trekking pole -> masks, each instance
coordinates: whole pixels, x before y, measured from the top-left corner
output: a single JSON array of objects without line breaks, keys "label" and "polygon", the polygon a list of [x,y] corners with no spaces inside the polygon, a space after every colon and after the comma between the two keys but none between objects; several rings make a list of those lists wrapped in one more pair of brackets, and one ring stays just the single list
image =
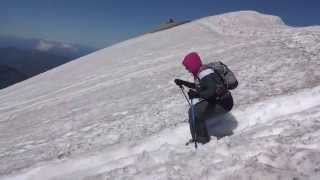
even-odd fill
[{"label": "trekking pole", "polygon": [[[197,149],[196,133],[196,129],[195,116],[193,101],[191,98],[191,102],[190,102],[185,93],[184,90],[183,86],[181,85],[182,86],[178,86],[180,87],[183,94],[189,105],[191,109],[192,119],[192,127],[194,134],[194,140],[193,138],[191,142],[193,141],[195,144],[195,149]],[[187,145],[189,144],[188,142]]]},{"label": "trekking pole", "polygon": [[187,101],[190,107],[191,107],[191,104],[186,95],[184,91],[184,89],[182,85],[179,86],[182,92],[182,93]]}]

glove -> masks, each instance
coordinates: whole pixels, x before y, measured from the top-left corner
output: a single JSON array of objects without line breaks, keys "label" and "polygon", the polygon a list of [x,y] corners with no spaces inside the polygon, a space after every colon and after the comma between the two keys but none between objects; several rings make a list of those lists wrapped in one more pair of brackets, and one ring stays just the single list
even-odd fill
[{"label": "glove", "polygon": [[190,89],[188,93],[189,99],[199,98],[199,93],[191,89]]},{"label": "glove", "polygon": [[175,79],[174,81],[176,85],[181,86],[182,86],[183,82],[183,81],[179,79]]}]

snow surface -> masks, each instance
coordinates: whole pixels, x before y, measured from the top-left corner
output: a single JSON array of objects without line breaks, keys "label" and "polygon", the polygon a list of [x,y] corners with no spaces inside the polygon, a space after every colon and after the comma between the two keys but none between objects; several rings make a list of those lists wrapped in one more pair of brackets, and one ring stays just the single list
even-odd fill
[{"label": "snow surface", "polygon": [[[320,70],[319,54],[320,50],[320,27],[295,28],[287,26],[277,17],[250,11],[242,11],[204,18],[172,29],[135,38],[96,52],[23,82],[0,91],[0,179],[33,179],[180,179],[288,179],[292,180],[305,179],[316,180],[320,178]],[[213,118],[207,123],[212,137],[211,142],[194,150],[193,146],[185,146],[185,142],[190,138],[186,114],[188,106],[180,92],[173,82],[173,78],[192,79],[180,64],[182,59],[189,51],[198,51],[205,62],[222,60],[234,71],[240,82],[239,87],[233,92],[235,107],[231,113]],[[213,136],[226,136],[217,141]]]}]

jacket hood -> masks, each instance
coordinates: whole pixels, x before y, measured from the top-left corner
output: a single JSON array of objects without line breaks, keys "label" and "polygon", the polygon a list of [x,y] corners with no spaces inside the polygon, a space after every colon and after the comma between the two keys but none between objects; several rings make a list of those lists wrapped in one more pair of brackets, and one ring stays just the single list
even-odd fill
[{"label": "jacket hood", "polygon": [[196,52],[192,52],[185,56],[185,57],[182,63],[190,73],[191,73],[196,77],[200,70],[201,65],[202,67],[202,62],[200,57]]}]

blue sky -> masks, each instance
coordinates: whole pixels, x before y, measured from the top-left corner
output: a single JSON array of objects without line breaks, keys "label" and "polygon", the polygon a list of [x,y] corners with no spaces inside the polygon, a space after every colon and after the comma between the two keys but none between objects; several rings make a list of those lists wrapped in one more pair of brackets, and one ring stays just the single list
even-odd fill
[{"label": "blue sky", "polygon": [[171,18],[178,20],[191,20],[206,16],[214,15],[232,11],[243,10],[255,10],[259,12],[280,16],[288,25],[297,26],[320,25],[320,1],[314,0],[198,0],[137,0],[1,0],[0,13],[0,35],[13,35],[15,36],[41,38],[52,40],[77,43],[97,47],[103,47],[124,40],[152,29]]}]

